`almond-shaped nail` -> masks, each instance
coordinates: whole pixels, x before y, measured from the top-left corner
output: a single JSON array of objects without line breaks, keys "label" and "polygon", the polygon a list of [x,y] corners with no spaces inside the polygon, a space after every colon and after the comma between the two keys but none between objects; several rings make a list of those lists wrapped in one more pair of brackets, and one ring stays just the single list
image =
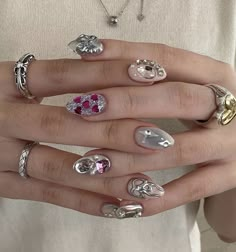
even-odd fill
[{"label": "almond-shaped nail", "polygon": [[106,101],[105,97],[99,94],[85,94],[87,95],[83,95],[76,97],[71,101],[67,103],[66,107],[68,111],[74,113],[78,115],[84,116],[88,116],[95,115],[101,113],[102,113],[106,106]]},{"label": "almond-shaped nail", "polygon": [[140,178],[134,178],[136,179],[131,179],[128,183],[128,190],[129,194],[135,197],[144,199],[148,199],[162,197],[164,194],[164,188],[157,184],[153,183],[153,182],[146,179]]},{"label": "almond-shaped nail", "polygon": [[140,127],[136,129],[135,134],[135,139],[138,145],[151,149],[155,149],[166,148],[171,146],[174,145],[174,141],[173,137],[168,134],[168,133],[158,128],[152,127]]},{"label": "almond-shaped nail", "polygon": [[130,204],[122,206],[118,206],[113,204],[109,204],[108,202],[108,204],[104,204],[101,210],[104,216],[110,218],[122,219],[129,218],[134,218],[141,217],[143,212],[143,208],[142,205],[138,204]]},{"label": "almond-shaped nail", "polygon": [[111,167],[111,163],[109,159],[106,157],[102,155],[91,155],[93,156],[88,156],[81,158],[74,163],[73,165],[73,169],[80,174],[87,174],[91,175],[102,174],[106,172],[108,172]]},{"label": "almond-shaped nail", "polygon": [[103,52],[104,46],[103,48],[103,44],[96,36],[92,35],[89,35],[81,34],[78,38],[72,41],[68,44],[68,47],[74,51],[76,53],[83,56],[84,55],[97,55]]},{"label": "almond-shaped nail", "polygon": [[129,77],[133,80],[137,81],[138,82],[152,82],[159,81],[165,79],[167,75],[165,69],[158,64],[154,61],[148,60],[137,60],[137,61],[129,66],[128,71]]}]

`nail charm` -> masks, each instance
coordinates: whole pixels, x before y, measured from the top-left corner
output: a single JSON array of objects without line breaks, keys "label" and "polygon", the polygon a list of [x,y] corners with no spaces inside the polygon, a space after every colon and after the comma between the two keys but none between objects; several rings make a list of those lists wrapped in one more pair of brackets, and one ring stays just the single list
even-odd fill
[{"label": "nail charm", "polygon": [[162,67],[154,61],[146,60],[137,60],[136,62],[130,65],[128,71],[130,78],[136,81],[141,82],[150,82],[159,81],[166,78],[167,75],[166,72],[163,67]]},{"label": "nail charm", "polygon": [[66,107],[68,111],[79,115],[86,116],[95,115],[100,113],[105,109],[106,103],[105,97],[101,95],[97,94],[88,94],[86,95],[78,96],[71,101],[67,103]]},{"label": "nail charm", "polygon": [[160,186],[156,184],[145,179],[140,178],[138,179],[131,179],[128,184],[128,192],[133,196],[138,198],[142,198],[146,199],[151,198],[155,198],[160,197],[164,195],[164,189]]},{"label": "nail charm", "polygon": [[102,155],[92,155],[94,156],[90,156],[84,157],[76,161],[73,166],[73,169],[77,171],[78,173],[83,174],[87,174],[91,175],[102,174],[106,172],[110,169],[111,165],[111,164],[110,160],[106,157]]},{"label": "nail charm", "polygon": [[137,129],[135,133],[135,139],[137,143],[138,144],[144,147],[151,149],[155,149],[166,148],[171,146],[174,145],[174,139],[166,132],[158,128],[151,127],[149,128],[145,127],[141,127]]},{"label": "nail charm", "polygon": [[91,54],[98,54],[102,53],[103,49],[103,45],[102,43],[96,36],[92,35],[88,35],[82,34],[76,39],[72,41],[68,44],[69,48],[70,48],[76,53],[80,55]]},{"label": "nail charm", "polygon": [[143,208],[140,204],[132,204],[119,207],[119,206],[112,204],[105,204],[102,208],[102,213],[103,213],[105,217],[111,218],[115,218],[119,219],[140,217],[142,216]]}]

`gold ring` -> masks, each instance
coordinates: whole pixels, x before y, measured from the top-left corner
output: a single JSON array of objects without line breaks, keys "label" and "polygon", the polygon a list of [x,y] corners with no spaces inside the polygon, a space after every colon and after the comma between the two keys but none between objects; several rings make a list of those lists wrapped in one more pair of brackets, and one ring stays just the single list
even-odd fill
[{"label": "gold ring", "polygon": [[205,85],[212,89],[214,93],[215,97],[215,100],[217,108],[216,109],[210,117],[209,119],[205,120],[197,120],[196,122],[201,125],[209,127],[215,127],[215,122],[217,122],[217,125],[224,126],[230,123],[236,115],[236,99],[235,97],[230,91],[220,85],[212,84]]}]

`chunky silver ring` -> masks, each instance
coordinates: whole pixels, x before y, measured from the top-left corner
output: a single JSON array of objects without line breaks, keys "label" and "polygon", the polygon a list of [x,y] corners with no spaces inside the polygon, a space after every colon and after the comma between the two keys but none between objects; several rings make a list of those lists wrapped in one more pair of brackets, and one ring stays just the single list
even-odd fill
[{"label": "chunky silver ring", "polygon": [[19,165],[19,172],[20,176],[24,178],[28,178],[29,177],[27,173],[27,163],[29,155],[33,147],[39,143],[37,142],[29,142],[31,143],[27,143],[23,149],[21,155],[20,154]]},{"label": "chunky silver ring", "polygon": [[230,91],[220,85],[212,84],[205,85],[212,89],[214,93],[215,97],[215,100],[217,108],[216,109],[213,113],[208,120],[197,120],[196,122],[201,125],[209,127],[215,127],[217,123],[217,125],[224,126],[228,124],[233,120],[236,115],[236,99],[235,97]]},{"label": "chunky silver ring", "polygon": [[32,95],[28,88],[26,77],[27,77],[27,73],[28,67],[31,61],[35,60],[35,58],[33,54],[28,53],[24,55],[15,63],[14,71],[15,75],[15,83],[17,88],[21,94],[22,95],[28,99],[33,99],[36,97]]}]

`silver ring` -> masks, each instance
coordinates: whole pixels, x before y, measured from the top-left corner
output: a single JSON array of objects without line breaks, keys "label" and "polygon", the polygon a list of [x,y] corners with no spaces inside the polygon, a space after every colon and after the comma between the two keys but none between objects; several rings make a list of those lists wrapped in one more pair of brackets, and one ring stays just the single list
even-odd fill
[{"label": "silver ring", "polygon": [[20,154],[19,165],[19,172],[20,176],[24,178],[28,178],[29,177],[27,173],[27,163],[29,155],[33,147],[39,143],[37,142],[29,142],[31,143],[27,143],[23,149],[21,155]]},{"label": "silver ring", "polygon": [[15,63],[14,71],[15,75],[15,83],[17,88],[21,94],[22,95],[28,99],[33,99],[36,97],[32,95],[28,88],[27,82],[26,80],[28,67],[31,61],[35,60],[35,58],[33,54],[28,53],[24,55]]},{"label": "silver ring", "polygon": [[143,206],[140,204],[136,204],[136,203],[123,206],[118,206],[114,204],[112,204],[106,203],[108,204],[104,204],[102,208],[102,212],[104,216],[104,217],[111,218],[121,219],[130,218],[137,218],[142,216],[143,212]]},{"label": "silver ring", "polygon": [[214,93],[215,97],[215,100],[217,108],[216,109],[210,117],[209,119],[205,120],[197,120],[196,122],[201,125],[209,127],[215,128],[216,124],[222,126],[224,126],[228,124],[233,120],[236,115],[236,99],[235,97],[230,91],[220,85],[212,84],[205,85],[212,89]]}]

